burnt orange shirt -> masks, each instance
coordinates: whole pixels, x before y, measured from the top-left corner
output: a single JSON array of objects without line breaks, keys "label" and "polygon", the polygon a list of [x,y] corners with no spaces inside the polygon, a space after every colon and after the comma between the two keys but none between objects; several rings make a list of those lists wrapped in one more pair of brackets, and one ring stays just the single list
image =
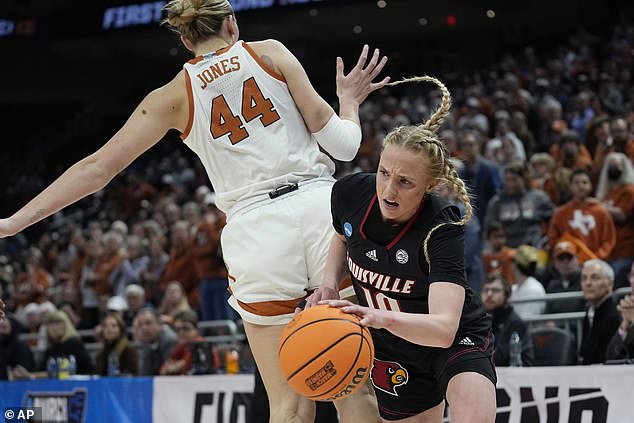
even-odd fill
[{"label": "burnt orange shirt", "polygon": [[557,241],[566,233],[582,241],[599,259],[606,260],[612,251],[616,242],[616,230],[612,217],[601,203],[594,199],[589,199],[581,203],[575,200],[571,200],[557,208],[551,220],[548,230],[549,247],[552,248]]},{"label": "burnt orange shirt", "polygon": [[[590,154],[585,145],[581,144],[579,147],[579,151],[576,157],[572,169],[584,169],[590,172],[593,170],[593,161]],[[561,167],[563,164],[563,155],[562,155],[558,144],[553,144],[549,149],[549,153],[555,161],[557,167]]]},{"label": "burnt orange shirt", "polygon": [[120,265],[123,259],[122,255],[117,253],[107,257],[100,257],[95,266],[95,271],[99,276],[99,280],[95,282],[95,290],[98,295],[112,295],[112,286],[110,285],[109,278],[110,274]]},{"label": "burnt orange shirt", "polygon": [[515,254],[515,250],[516,249],[504,246],[500,252],[494,253],[492,252],[483,254],[483,259],[486,273],[489,274],[493,272],[498,272],[507,280],[512,284],[514,283],[513,273],[511,268],[512,260]]},{"label": "burnt orange shirt", "polygon": [[[46,297],[45,292],[49,287],[49,283],[52,278],[48,272],[42,268],[36,268],[33,273],[23,272],[19,273],[14,280],[15,298],[19,305],[24,306],[31,302],[35,302],[40,303],[44,301]],[[27,286],[33,284],[31,288]]]},{"label": "burnt orange shirt", "polygon": [[178,253],[174,251],[170,252],[170,257],[163,270],[159,284],[162,295],[170,281],[176,280],[182,284],[187,294],[188,299],[192,308],[196,309],[200,301],[198,286],[198,280],[194,263],[193,257],[190,246],[183,251]]}]

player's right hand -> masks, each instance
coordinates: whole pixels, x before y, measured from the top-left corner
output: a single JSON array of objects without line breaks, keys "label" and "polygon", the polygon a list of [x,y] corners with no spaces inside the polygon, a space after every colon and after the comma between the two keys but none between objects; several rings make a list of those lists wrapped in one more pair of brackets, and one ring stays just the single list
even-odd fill
[{"label": "player's right hand", "polygon": [[335,300],[340,299],[339,292],[338,290],[330,287],[321,286],[313,292],[310,296],[305,299],[306,303],[304,309],[310,308],[316,305],[323,300]]}]

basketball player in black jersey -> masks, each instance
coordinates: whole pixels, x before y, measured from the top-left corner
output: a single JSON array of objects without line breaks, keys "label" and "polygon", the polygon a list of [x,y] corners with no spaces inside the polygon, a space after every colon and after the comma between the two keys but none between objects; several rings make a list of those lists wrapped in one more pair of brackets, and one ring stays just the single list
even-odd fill
[{"label": "basketball player in black jersey", "polygon": [[[441,82],[431,77],[418,77],[398,82],[429,81],[438,85],[443,95],[442,103],[430,120],[422,125],[399,127],[386,136],[377,174],[357,174],[344,177],[334,185],[331,206],[334,226],[337,232],[332,240],[324,280],[320,287],[307,301],[306,308],[322,302],[359,316],[362,324],[371,327],[375,348],[375,359],[371,374],[382,419],[389,421],[441,423],[447,400],[452,423],[492,423],[495,419],[496,410],[495,391],[496,375],[492,359],[493,346],[490,321],[478,297],[466,284],[464,260],[464,225],[473,213],[466,190],[436,132],[450,108],[450,94]],[[450,185],[466,208],[465,216],[461,218],[459,209],[433,193],[436,184],[442,181]],[[338,299],[338,286],[347,267],[351,275],[359,305]]]}]

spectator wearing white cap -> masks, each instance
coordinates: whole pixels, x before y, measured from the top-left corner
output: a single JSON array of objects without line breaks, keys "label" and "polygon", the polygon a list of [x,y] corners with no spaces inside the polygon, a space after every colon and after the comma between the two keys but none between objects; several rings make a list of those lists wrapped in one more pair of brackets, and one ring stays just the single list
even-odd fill
[{"label": "spectator wearing white cap", "polygon": [[128,305],[126,301],[123,297],[119,296],[114,296],[109,298],[107,302],[107,311],[116,312],[121,314],[128,309]]}]

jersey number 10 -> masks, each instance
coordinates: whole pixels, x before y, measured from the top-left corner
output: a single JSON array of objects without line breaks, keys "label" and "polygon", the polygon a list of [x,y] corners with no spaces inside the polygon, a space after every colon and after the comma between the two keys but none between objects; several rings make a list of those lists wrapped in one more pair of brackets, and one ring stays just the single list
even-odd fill
[{"label": "jersey number 10", "polygon": [[250,135],[244,126],[245,122],[249,122],[259,117],[260,121],[264,127],[266,127],[279,120],[280,116],[275,109],[270,99],[265,98],[261,90],[253,77],[243,82],[242,95],[240,116],[233,113],[223,95],[219,95],[212,100],[211,109],[211,125],[210,129],[212,136],[216,139],[228,134],[232,144],[235,144],[247,138]]},{"label": "jersey number 10", "polygon": [[385,295],[381,292],[377,292],[373,293],[365,287],[361,286],[360,287],[364,294],[367,303],[369,308],[382,310],[389,311],[402,311],[398,300],[389,297]]}]

